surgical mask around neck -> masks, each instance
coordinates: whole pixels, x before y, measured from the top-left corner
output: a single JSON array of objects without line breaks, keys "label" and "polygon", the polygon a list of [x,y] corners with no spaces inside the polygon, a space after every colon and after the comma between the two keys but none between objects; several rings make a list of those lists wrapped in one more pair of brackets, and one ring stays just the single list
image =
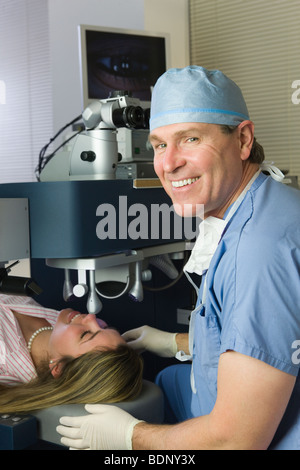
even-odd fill
[{"label": "surgical mask around neck", "polygon": [[209,217],[201,222],[199,228],[199,233],[189,259],[184,268],[184,272],[194,273],[201,275],[208,269],[211,259],[215,252],[221,237],[226,225],[226,220],[213,217]]}]

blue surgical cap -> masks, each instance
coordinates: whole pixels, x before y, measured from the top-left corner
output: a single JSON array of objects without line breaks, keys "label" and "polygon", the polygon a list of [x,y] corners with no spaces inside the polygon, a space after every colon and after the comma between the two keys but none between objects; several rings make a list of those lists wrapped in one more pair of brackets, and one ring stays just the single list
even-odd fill
[{"label": "blue surgical cap", "polygon": [[247,107],[240,89],[236,84],[219,70],[208,70],[199,66],[190,66],[182,69],[170,69],[159,78],[153,90],[151,105],[150,130],[170,124],[189,122],[196,122],[229,125],[237,126],[243,121],[249,119]]}]

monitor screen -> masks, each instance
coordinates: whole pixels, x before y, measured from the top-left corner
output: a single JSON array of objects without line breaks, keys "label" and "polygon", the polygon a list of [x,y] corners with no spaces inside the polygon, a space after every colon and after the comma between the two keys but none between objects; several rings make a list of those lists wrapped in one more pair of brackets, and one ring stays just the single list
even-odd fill
[{"label": "monitor screen", "polygon": [[169,39],[167,34],[156,34],[147,32],[104,28],[94,26],[80,25],[79,29],[80,35],[80,59],[83,105],[84,109],[93,99],[107,99],[111,91],[124,90],[131,92],[132,96],[139,99],[143,102],[149,102],[151,98],[151,89],[161,74],[165,72],[168,67],[168,59]]}]

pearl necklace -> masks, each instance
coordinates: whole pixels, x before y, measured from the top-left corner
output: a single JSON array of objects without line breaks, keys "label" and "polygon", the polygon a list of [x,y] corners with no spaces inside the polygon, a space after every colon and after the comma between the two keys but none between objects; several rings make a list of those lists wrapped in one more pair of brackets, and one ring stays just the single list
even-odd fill
[{"label": "pearl necklace", "polygon": [[31,351],[32,344],[37,335],[43,331],[49,330],[53,330],[53,327],[41,327],[33,333],[29,340],[27,346],[30,353]]}]

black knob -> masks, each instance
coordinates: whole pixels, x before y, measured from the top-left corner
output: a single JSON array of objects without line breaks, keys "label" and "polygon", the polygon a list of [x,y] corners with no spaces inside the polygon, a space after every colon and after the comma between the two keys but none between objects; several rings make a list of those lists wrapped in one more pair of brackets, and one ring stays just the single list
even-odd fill
[{"label": "black knob", "polygon": [[88,162],[92,162],[96,159],[96,155],[95,152],[91,151],[83,151],[80,156],[80,158],[84,161]]}]

